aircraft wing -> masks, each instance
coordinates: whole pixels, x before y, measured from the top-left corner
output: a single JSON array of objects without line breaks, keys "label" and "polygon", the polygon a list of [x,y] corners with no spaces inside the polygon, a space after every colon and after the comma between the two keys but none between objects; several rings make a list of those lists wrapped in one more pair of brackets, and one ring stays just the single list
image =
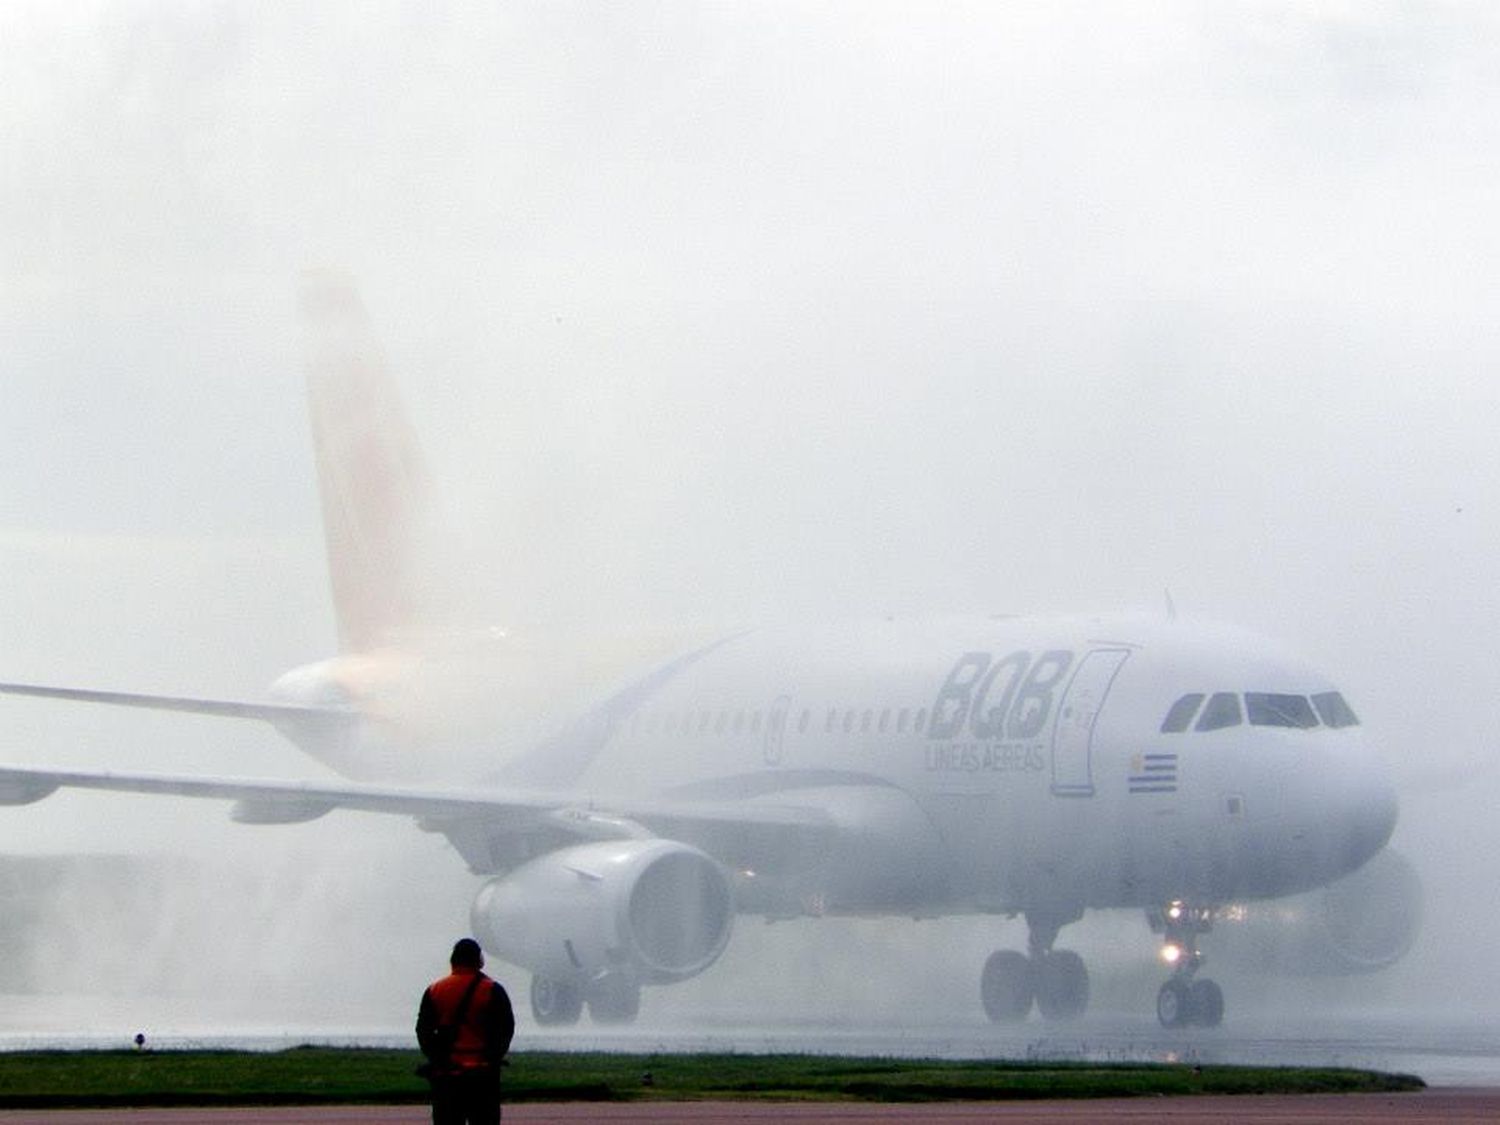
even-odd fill
[{"label": "aircraft wing", "polygon": [[248,823],[294,823],[314,819],[337,808],[414,817],[430,830],[443,831],[467,823],[507,832],[548,827],[584,839],[647,835],[663,829],[694,835],[724,831],[826,834],[834,829],[832,817],[818,808],[755,802],[718,802],[635,799],[597,801],[585,795],[471,787],[455,788],[394,786],[345,782],[279,781],[245,778],[0,766],[0,805],[21,805],[41,800],[62,787],[237,801],[233,819]]},{"label": "aircraft wing", "polygon": [[[450,788],[349,782],[281,781],[239,777],[68,770],[0,765],[0,806],[36,802],[65,787],[234,801],[232,819],[249,824],[291,824],[314,820],[337,808],[413,817],[423,829],[445,834],[476,870],[491,870],[498,862],[494,838],[531,835],[540,846],[557,846],[559,842],[658,835],[698,846],[732,866],[769,866],[768,855],[812,854],[827,846],[838,833],[837,817],[825,808],[754,797],[730,800],[683,796],[658,799],[599,799],[575,791],[525,790],[477,785]],[[305,736],[332,739],[360,720],[356,708],[340,705],[244,702],[2,682],[0,693],[269,722],[299,744]]]}]

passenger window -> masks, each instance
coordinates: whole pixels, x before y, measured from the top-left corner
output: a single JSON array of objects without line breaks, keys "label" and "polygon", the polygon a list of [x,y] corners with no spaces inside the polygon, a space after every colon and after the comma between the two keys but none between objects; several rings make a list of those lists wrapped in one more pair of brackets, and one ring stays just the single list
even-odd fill
[{"label": "passenger window", "polygon": [[843,725],[843,731],[846,735],[852,733],[855,719],[855,712],[851,709],[844,712]]},{"label": "passenger window", "polygon": [[1205,697],[1204,693],[1191,693],[1181,697],[1173,704],[1159,728],[1161,733],[1180,733],[1188,729]]},{"label": "passenger window", "polygon": [[860,729],[862,733],[869,733],[871,729],[873,714],[872,709],[867,709],[862,712]]},{"label": "passenger window", "polygon": [[901,708],[898,713],[897,720],[897,733],[905,733],[909,717],[909,708]]},{"label": "passenger window", "polygon": [[745,712],[742,710],[738,710],[733,717],[732,729],[735,734],[739,734],[744,730],[745,720]]},{"label": "passenger window", "polygon": [[762,715],[760,711],[756,710],[751,714],[749,727],[751,734],[759,733],[761,728],[762,719]]},{"label": "passenger window", "polygon": [[1242,713],[1239,698],[1235,693],[1221,692],[1212,695],[1204,709],[1194,728],[1197,732],[1212,731],[1238,725],[1242,722]]},{"label": "passenger window", "polygon": [[798,730],[799,734],[806,734],[810,723],[810,710],[803,709],[800,716],[798,724]]},{"label": "passenger window", "polygon": [[882,710],[879,717],[878,724],[878,732],[885,733],[888,729],[890,717],[890,711],[888,708]]},{"label": "passenger window", "polygon": [[718,712],[714,728],[715,734],[723,734],[728,723],[728,715],[727,711],[722,710]]},{"label": "passenger window", "polygon": [[1311,700],[1323,722],[1327,726],[1335,729],[1359,725],[1359,719],[1339,692],[1328,692],[1312,695]]},{"label": "passenger window", "polygon": [[922,708],[917,711],[913,726],[913,731],[918,733],[922,732],[926,724],[927,712],[925,708]]},{"label": "passenger window", "polygon": [[1246,692],[1245,697],[1246,709],[1249,721],[1252,725],[1301,729],[1309,729],[1319,725],[1319,721],[1307,697],[1299,695],[1257,692]]}]

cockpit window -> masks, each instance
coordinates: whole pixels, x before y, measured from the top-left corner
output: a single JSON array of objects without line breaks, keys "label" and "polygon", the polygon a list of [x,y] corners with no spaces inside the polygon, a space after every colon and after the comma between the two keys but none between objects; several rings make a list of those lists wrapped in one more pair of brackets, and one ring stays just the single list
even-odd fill
[{"label": "cockpit window", "polygon": [[1196,731],[1211,731],[1239,725],[1242,721],[1242,714],[1238,695],[1234,693],[1220,692],[1212,695],[1194,727]]},{"label": "cockpit window", "polygon": [[1160,728],[1161,733],[1179,733],[1187,730],[1205,697],[1204,693],[1192,693],[1183,696],[1172,705]]},{"label": "cockpit window", "polygon": [[1251,725],[1295,729],[1313,729],[1322,726],[1335,729],[1359,725],[1359,719],[1339,692],[1328,692],[1306,696],[1286,693],[1252,692],[1239,693],[1215,692],[1204,706],[1205,693],[1195,692],[1183,695],[1173,703],[1160,727],[1161,733],[1180,733],[1190,729],[1202,732],[1236,726],[1248,720]]},{"label": "cockpit window", "polygon": [[1312,703],[1324,724],[1331,728],[1340,728],[1359,725],[1359,719],[1339,692],[1328,692],[1312,695]]},{"label": "cockpit window", "polygon": [[1261,692],[1245,692],[1245,700],[1249,721],[1252,725],[1306,729],[1318,726],[1320,722],[1307,697],[1299,695]]}]

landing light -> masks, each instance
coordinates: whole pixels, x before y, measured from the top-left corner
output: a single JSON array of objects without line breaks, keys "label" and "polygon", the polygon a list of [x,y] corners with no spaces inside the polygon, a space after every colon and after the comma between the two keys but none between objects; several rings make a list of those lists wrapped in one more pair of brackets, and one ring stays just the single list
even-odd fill
[{"label": "landing light", "polygon": [[1170,942],[1163,945],[1160,951],[1160,957],[1163,962],[1168,965],[1175,965],[1180,961],[1183,955],[1183,950],[1181,946],[1175,943]]},{"label": "landing light", "polygon": [[1185,914],[1184,905],[1181,901],[1175,901],[1169,904],[1166,913],[1167,918],[1173,921],[1179,921]]}]

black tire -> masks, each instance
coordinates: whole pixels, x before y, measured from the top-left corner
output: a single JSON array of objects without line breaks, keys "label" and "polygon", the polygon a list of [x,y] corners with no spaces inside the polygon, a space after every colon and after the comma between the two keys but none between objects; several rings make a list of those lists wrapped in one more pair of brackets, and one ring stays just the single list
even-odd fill
[{"label": "black tire", "polygon": [[583,1004],[582,994],[576,986],[541,976],[533,976],[530,989],[530,1000],[533,1017],[538,1026],[561,1026],[575,1024],[581,1015]]},{"label": "black tire", "polygon": [[587,999],[591,1018],[595,1023],[612,1025],[632,1023],[638,1015],[640,1006],[640,988],[638,984],[620,977],[606,977],[590,988]]},{"label": "black tire", "polygon": [[1086,967],[1080,955],[1070,950],[1054,950],[1035,964],[1035,982],[1037,1003],[1042,1016],[1049,1020],[1065,1021],[1080,1018],[1087,1008],[1089,996],[1089,980]]},{"label": "black tire", "polygon": [[1191,989],[1187,982],[1173,978],[1164,983],[1158,993],[1157,1006],[1158,1019],[1162,1026],[1169,1028],[1178,1028],[1192,1022],[1193,1009]]},{"label": "black tire", "polygon": [[1218,984],[1208,978],[1195,981],[1191,987],[1190,999],[1194,1023],[1204,1027],[1217,1027],[1222,1023],[1224,1008],[1223,992]]},{"label": "black tire", "polygon": [[987,1016],[993,1023],[1016,1023],[1025,1019],[1031,1008],[1036,992],[1035,975],[1031,961],[1019,952],[1005,950],[993,953],[986,961],[981,974],[981,1001]]}]

